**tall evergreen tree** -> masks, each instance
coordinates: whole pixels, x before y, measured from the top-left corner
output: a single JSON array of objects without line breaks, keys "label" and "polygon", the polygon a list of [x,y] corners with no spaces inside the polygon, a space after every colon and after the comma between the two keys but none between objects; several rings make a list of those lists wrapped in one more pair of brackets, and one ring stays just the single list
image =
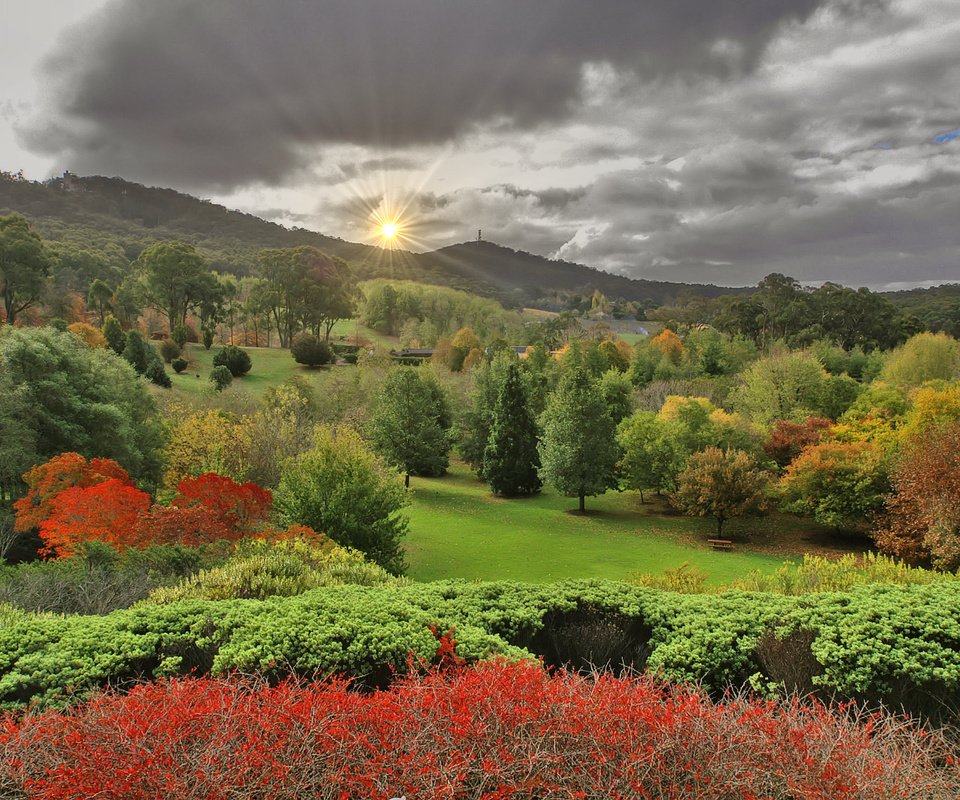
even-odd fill
[{"label": "tall evergreen tree", "polygon": [[408,487],[410,475],[438,476],[445,472],[449,463],[451,440],[449,431],[452,421],[449,405],[442,390],[434,381],[422,379],[417,370],[409,367],[398,367],[389,374],[374,404],[369,431],[373,447],[388,463],[401,469],[406,474],[405,482]]},{"label": "tall evergreen tree", "polygon": [[617,486],[615,467],[620,454],[615,439],[615,426],[596,385],[583,368],[578,367],[566,373],[549,401],[541,420],[542,434],[539,449],[542,465],[539,476],[553,485],[565,496],[578,497],[580,512],[585,511],[585,497],[599,494]]},{"label": "tall evergreen tree", "polygon": [[490,433],[483,460],[483,475],[495,493],[507,496],[527,495],[539,492],[543,484],[538,474],[540,466],[537,425],[529,406],[528,399],[518,364],[511,363],[493,408]]}]

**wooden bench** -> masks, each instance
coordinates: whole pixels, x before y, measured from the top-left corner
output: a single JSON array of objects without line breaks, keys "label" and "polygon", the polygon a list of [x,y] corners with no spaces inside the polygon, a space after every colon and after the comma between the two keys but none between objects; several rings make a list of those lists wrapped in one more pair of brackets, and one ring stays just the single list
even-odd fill
[{"label": "wooden bench", "polygon": [[733,542],[729,540],[719,539],[709,539],[708,542],[714,550],[725,551],[733,550]]}]

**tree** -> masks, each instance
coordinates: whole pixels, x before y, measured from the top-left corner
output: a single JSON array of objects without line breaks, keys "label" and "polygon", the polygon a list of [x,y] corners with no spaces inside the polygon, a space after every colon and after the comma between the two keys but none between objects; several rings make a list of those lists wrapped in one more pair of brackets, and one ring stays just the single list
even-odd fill
[{"label": "tree", "polygon": [[0,216],[0,290],[3,296],[7,324],[12,325],[16,322],[17,315],[35,304],[41,299],[50,271],[50,259],[41,239],[32,229],[26,218],[18,214]]},{"label": "tree", "polygon": [[451,371],[460,371],[463,369],[464,361],[472,350],[480,348],[481,343],[479,338],[471,327],[463,327],[456,332],[451,341],[451,349],[447,365]]},{"label": "tree", "polygon": [[493,410],[507,374],[510,364],[516,361],[514,355],[505,352],[496,356],[492,362],[479,364],[473,371],[473,388],[470,394],[468,407],[462,414],[457,424],[458,451],[461,457],[483,480],[484,458],[492,423]]},{"label": "tree", "polygon": [[321,366],[331,362],[333,358],[333,353],[328,343],[309,333],[304,332],[295,337],[291,346],[291,354],[297,363],[310,367]]},{"label": "tree", "polygon": [[617,440],[622,450],[622,459],[620,463],[620,471],[627,487],[638,491],[643,504],[643,489],[652,489],[659,493],[673,489],[676,484],[676,478],[683,469],[689,454],[681,446],[676,423],[666,421],[655,412],[639,411],[623,421],[618,427]]},{"label": "tree", "polygon": [[516,363],[511,363],[492,410],[491,426],[483,461],[483,474],[494,493],[507,496],[529,495],[540,491],[542,482],[538,474],[540,463],[536,422],[530,410],[519,367]]},{"label": "tree", "polygon": [[37,436],[30,424],[31,410],[28,405],[27,394],[22,387],[15,387],[12,382],[8,373],[0,370],[0,506],[18,498],[23,491],[22,475],[32,466],[42,460],[37,451]]},{"label": "tree", "polygon": [[766,424],[778,419],[806,419],[817,408],[821,387],[826,377],[823,367],[813,354],[805,351],[781,351],[756,361],[741,374],[741,385],[734,390],[732,397],[734,407],[756,423]]},{"label": "tree", "polygon": [[230,345],[223,348],[213,357],[213,366],[225,366],[234,378],[243,376],[249,372],[252,366],[252,362],[248,352],[234,345]]},{"label": "tree", "polygon": [[239,481],[244,479],[245,459],[245,449],[242,420],[222,410],[207,409],[199,411],[180,417],[170,434],[163,456],[166,469],[164,476],[164,486],[174,490],[183,480],[210,472],[228,476]]},{"label": "tree", "polygon": [[107,346],[107,341],[100,329],[87,323],[81,322],[76,322],[67,326],[67,330],[72,334],[76,336],[89,347],[96,348]]},{"label": "tree", "polygon": [[144,304],[155,309],[167,317],[170,333],[179,324],[183,324],[190,309],[209,296],[214,288],[215,279],[208,269],[206,260],[193,245],[179,241],[160,241],[146,248],[134,264],[139,270],[139,290]]},{"label": "tree", "polygon": [[839,529],[864,532],[868,529],[875,515],[882,510],[889,485],[884,453],[878,446],[869,442],[841,442],[827,441],[807,448],[790,465],[780,483],[785,511],[813,516],[817,522]]},{"label": "tree", "polygon": [[748,454],[740,450],[724,450],[712,447],[690,456],[687,466],[679,476],[677,489],[671,499],[676,506],[691,516],[712,517],[717,521],[717,537],[722,536],[724,523],[730,519],[760,513],[764,510],[768,478]]},{"label": "tree", "polygon": [[817,417],[810,417],[802,423],[796,423],[786,420],[778,420],[763,447],[764,452],[782,468],[787,467],[805,448],[819,443],[826,432],[831,428],[833,423],[828,419]]},{"label": "tree", "polygon": [[0,338],[0,375],[4,375],[8,386],[20,399],[19,421],[33,433],[37,458],[41,461],[65,452],[77,452],[88,458],[111,458],[121,464],[134,479],[152,484],[159,478],[161,449],[164,436],[155,400],[129,364],[106,349],[90,349],[69,333],[60,333],[48,328],[12,330]]},{"label": "tree", "polygon": [[914,387],[931,380],[953,380],[960,375],[960,342],[943,333],[937,334],[926,332],[911,337],[905,344],[888,354],[880,376],[881,380],[900,387]]},{"label": "tree", "polygon": [[126,343],[126,339],[119,321],[114,316],[108,315],[102,327],[102,331],[108,345],[112,351],[118,355],[122,355]]},{"label": "tree", "polygon": [[615,427],[597,387],[582,368],[576,368],[563,376],[541,419],[542,436],[539,447],[541,462],[541,478],[555,486],[564,496],[579,497],[579,509],[582,514],[585,509],[585,497],[599,494],[617,486],[615,468],[620,454],[614,437]]},{"label": "tree", "polygon": [[218,520],[229,529],[244,534],[254,533],[267,522],[272,508],[272,492],[249,482],[241,484],[228,477],[214,473],[206,473],[197,477],[184,479],[178,485],[178,494],[172,504],[178,508],[204,507]]},{"label": "tree", "polygon": [[680,339],[675,332],[666,327],[662,332],[652,339],[651,344],[658,349],[664,358],[674,365],[679,365],[685,353],[684,347]]},{"label": "tree", "polygon": [[374,448],[386,461],[404,472],[407,487],[411,475],[436,476],[443,474],[447,469],[451,444],[450,428],[452,421],[448,403],[441,389],[433,380],[422,378],[418,371],[409,367],[397,367],[390,372],[373,404],[369,428],[370,439]]},{"label": "tree", "polygon": [[90,285],[87,296],[87,305],[96,309],[98,316],[101,329],[105,324],[107,313],[110,309],[110,304],[114,293],[113,289],[103,281],[97,278]]},{"label": "tree", "polygon": [[602,374],[597,383],[602,398],[614,423],[618,424],[632,413],[634,409],[634,395],[633,386],[627,376],[622,371],[612,368]]},{"label": "tree", "polygon": [[44,463],[33,467],[22,476],[29,491],[13,505],[16,515],[15,530],[22,534],[38,528],[53,512],[53,502],[59,494],[71,488],[88,488],[110,480],[117,480],[126,485],[133,486],[128,473],[115,460],[95,458],[88,460],[78,453],[68,452],[55,456]]},{"label": "tree", "polygon": [[101,541],[122,551],[132,544],[131,537],[138,520],[150,507],[150,495],[117,479],[110,479],[90,487],[73,486],[56,495],[51,504],[51,513],[39,526],[40,536],[44,543],[42,552],[60,557],[71,556],[82,542]]},{"label": "tree", "polygon": [[230,386],[233,380],[233,375],[227,366],[219,365],[212,368],[209,379],[217,392],[221,392]]},{"label": "tree", "polygon": [[324,533],[340,545],[356,548],[389,571],[399,575],[403,570],[401,539],[406,533],[408,522],[401,512],[408,500],[400,475],[366,447],[358,434],[348,429],[336,429],[322,426],[317,428],[312,448],[285,466],[274,499],[277,515],[283,525],[301,524]]},{"label": "tree", "polygon": [[245,533],[242,528],[230,527],[209,508],[201,504],[185,506],[165,506],[155,505],[139,514],[129,531],[123,536],[123,547],[143,548],[158,545],[179,544],[186,547],[195,547],[218,541],[239,541]]},{"label": "tree", "polygon": [[930,427],[907,439],[891,476],[892,494],[887,498],[886,511],[874,535],[879,550],[916,564],[931,562],[939,569],[956,570],[960,565],[960,422],[952,422],[945,425]]}]

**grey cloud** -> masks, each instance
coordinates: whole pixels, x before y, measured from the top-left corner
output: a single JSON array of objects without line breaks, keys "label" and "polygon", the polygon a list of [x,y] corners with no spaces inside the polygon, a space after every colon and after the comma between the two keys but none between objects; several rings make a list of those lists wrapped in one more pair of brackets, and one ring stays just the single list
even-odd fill
[{"label": "grey cloud", "polygon": [[731,75],[730,53],[737,53],[738,73],[753,67],[771,38],[786,20],[806,19],[824,0],[651,0],[639,5],[633,0],[478,0],[466,2],[439,0],[328,0],[324,2],[235,0],[115,0],[105,11],[61,42],[47,69],[59,85],[58,104],[23,133],[34,149],[61,156],[75,171],[121,173],[134,178],[227,188],[255,181],[278,182],[316,158],[317,144],[343,142],[391,148],[450,140],[481,124],[505,119],[521,127],[563,120],[578,103],[584,64],[602,62],[647,81],[673,75]]}]

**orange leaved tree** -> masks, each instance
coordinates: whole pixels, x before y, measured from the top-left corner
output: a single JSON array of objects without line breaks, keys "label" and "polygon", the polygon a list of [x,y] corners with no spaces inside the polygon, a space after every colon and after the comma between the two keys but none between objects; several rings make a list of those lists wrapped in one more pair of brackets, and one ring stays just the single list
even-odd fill
[{"label": "orange leaved tree", "polygon": [[52,458],[43,464],[35,466],[24,475],[24,480],[29,487],[28,493],[13,505],[16,513],[15,530],[19,533],[25,533],[38,528],[51,515],[54,501],[59,494],[71,488],[89,488],[112,479],[131,487],[132,482],[128,474],[117,462],[110,459],[95,458],[88,461],[84,456],[74,452],[67,452]]},{"label": "orange leaved tree", "polygon": [[150,495],[118,479],[109,479],[92,487],[73,486],[57,494],[50,503],[50,514],[39,524],[39,532],[44,544],[41,553],[65,558],[73,554],[81,543],[98,540],[121,550],[134,544],[132,534],[139,519],[150,508]]}]

